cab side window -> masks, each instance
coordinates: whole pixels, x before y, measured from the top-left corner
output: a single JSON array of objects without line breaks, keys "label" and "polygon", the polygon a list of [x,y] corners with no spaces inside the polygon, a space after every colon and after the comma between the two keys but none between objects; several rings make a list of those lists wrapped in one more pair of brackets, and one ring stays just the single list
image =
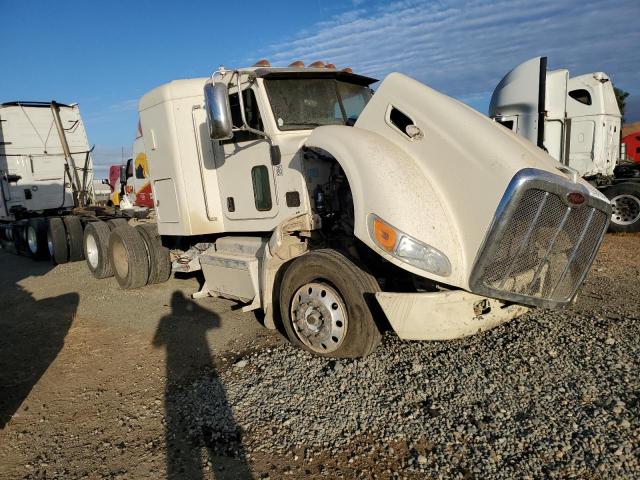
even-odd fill
[{"label": "cab side window", "polygon": [[[255,94],[252,89],[248,88],[242,91],[245,110],[245,116],[249,127],[258,130],[263,131],[264,129]],[[229,96],[231,113],[233,126],[237,128],[242,127],[242,120],[239,97],[238,93],[234,93]],[[235,131],[231,139],[221,141],[221,144],[237,143],[258,140],[264,137],[251,132],[241,131]]]},{"label": "cab side window", "polygon": [[591,95],[589,91],[585,89],[577,89],[569,92],[568,95],[575,100],[585,105],[592,105],[592,100]]}]

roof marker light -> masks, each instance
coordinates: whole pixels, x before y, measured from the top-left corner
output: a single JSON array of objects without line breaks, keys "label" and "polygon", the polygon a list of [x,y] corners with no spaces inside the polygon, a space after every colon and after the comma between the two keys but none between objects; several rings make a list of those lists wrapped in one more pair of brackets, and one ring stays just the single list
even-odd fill
[{"label": "roof marker light", "polygon": [[253,67],[269,67],[271,66],[269,61],[265,59],[261,59],[254,64]]},{"label": "roof marker light", "polygon": [[304,68],[305,66],[304,62],[300,60],[297,60],[288,65],[290,66],[288,67],[299,68]]},{"label": "roof marker light", "polygon": [[323,61],[319,60],[312,63],[307,67],[312,68],[323,68],[325,67],[325,63]]}]

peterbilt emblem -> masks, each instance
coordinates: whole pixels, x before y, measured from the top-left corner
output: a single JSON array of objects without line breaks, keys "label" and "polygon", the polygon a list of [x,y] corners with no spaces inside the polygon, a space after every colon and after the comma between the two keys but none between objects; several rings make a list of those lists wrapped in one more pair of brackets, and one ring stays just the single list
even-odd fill
[{"label": "peterbilt emblem", "polygon": [[575,206],[580,206],[584,204],[586,200],[585,196],[582,193],[578,192],[571,192],[566,194],[566,200],[570,205]]}]

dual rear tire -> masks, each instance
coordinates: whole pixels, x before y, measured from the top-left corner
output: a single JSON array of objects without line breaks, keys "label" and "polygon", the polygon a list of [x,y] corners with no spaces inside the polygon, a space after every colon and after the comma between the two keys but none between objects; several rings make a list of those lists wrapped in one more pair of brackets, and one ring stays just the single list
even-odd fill
[{"label": "dual rear tire", "polygon": [[49,252],[47,240],[47,222],[42,218],[34,218],[29,220],[29,222],[26,227],[27,246],[33,259],[38,260],[49,258]]},{"label": "dual rear tire", "polygon": [[138,288],[148,284],[160,283],[169,279],[171,268],[169,250],[163,246],[155,226],[150,224],[144,224],[133,227],[119,218],[105,222],[94,222],[89,224],[85,230],[84,241],[84,249],[89,269],[96,278],[103,278],[114,276],[121,288],[126,289]]},{"label": "dual rear tire", "polygon": [[[84,259],[83,244],[83,227],[80,218],[76,216],[66,216],[64,217],[52,217],[48,219],[46,230],[46,243],[49,256],[54,264],[63,264],[69,262],[79,261]],[[35,257],[41,255],[40,250],[41,241],[38,232],[41,227],[36,221],[41,219],[33,219],[34,225],[29,225],[27,232],[28,243],[31,254]],[[31,246],[37,244],[36,250]],[[32,242],[32,239],[38,239],[37,242]]]},{"label": "dual rear tire", "polygon": [[147,284],[163,283],[169,279],[171,272],[171,265],[169,249],[163,246],[156,227],[151,224],[140,224],[135,227],[143,241],[147,257],[149,269]]},{"label": "dual rear tire", "polygon": [[88,224],[85,229],[83,245],[86,262],[89,269],[95,278],[101,279],[113,276],[113,270],[109,253],[109,237],[111,230],[106,222],[96,221]]},{"label": "dual rear tire", "polygon": [[118,227],[112,231],[109,240],[109,246],[110,256],[113,267],[114,275],[121,288],[126,289],[132,289],[141,287],[146,285],[149,275],[149,264],[144,243],[138,231],[132,227],[127,225]]}]

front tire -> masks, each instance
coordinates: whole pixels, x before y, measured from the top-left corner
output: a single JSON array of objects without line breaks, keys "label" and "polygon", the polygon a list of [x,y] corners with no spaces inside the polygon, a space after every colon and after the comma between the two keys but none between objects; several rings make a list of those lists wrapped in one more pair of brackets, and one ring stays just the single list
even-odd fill
[{"label": "front tire", "polygon": [[617,184],[607,188],[603,192],[609,199],[613,210],[609,230],[613,232],[636,232],[640,231],[640,184],[630,183]]},{"label": "front tire", "polygon": [[360,268],[342,254],[334,250],[313,251],[295,259],[286,270],[283,276],[280,291],[280,312],[283,325],[287,336],[293,344],[317,355],[328,357],[356,358],[368,356],[377,346],[381,338],[380,330],[373,316],[371,309],[375,302],[374,295],[380,288],[374,277]]}]

